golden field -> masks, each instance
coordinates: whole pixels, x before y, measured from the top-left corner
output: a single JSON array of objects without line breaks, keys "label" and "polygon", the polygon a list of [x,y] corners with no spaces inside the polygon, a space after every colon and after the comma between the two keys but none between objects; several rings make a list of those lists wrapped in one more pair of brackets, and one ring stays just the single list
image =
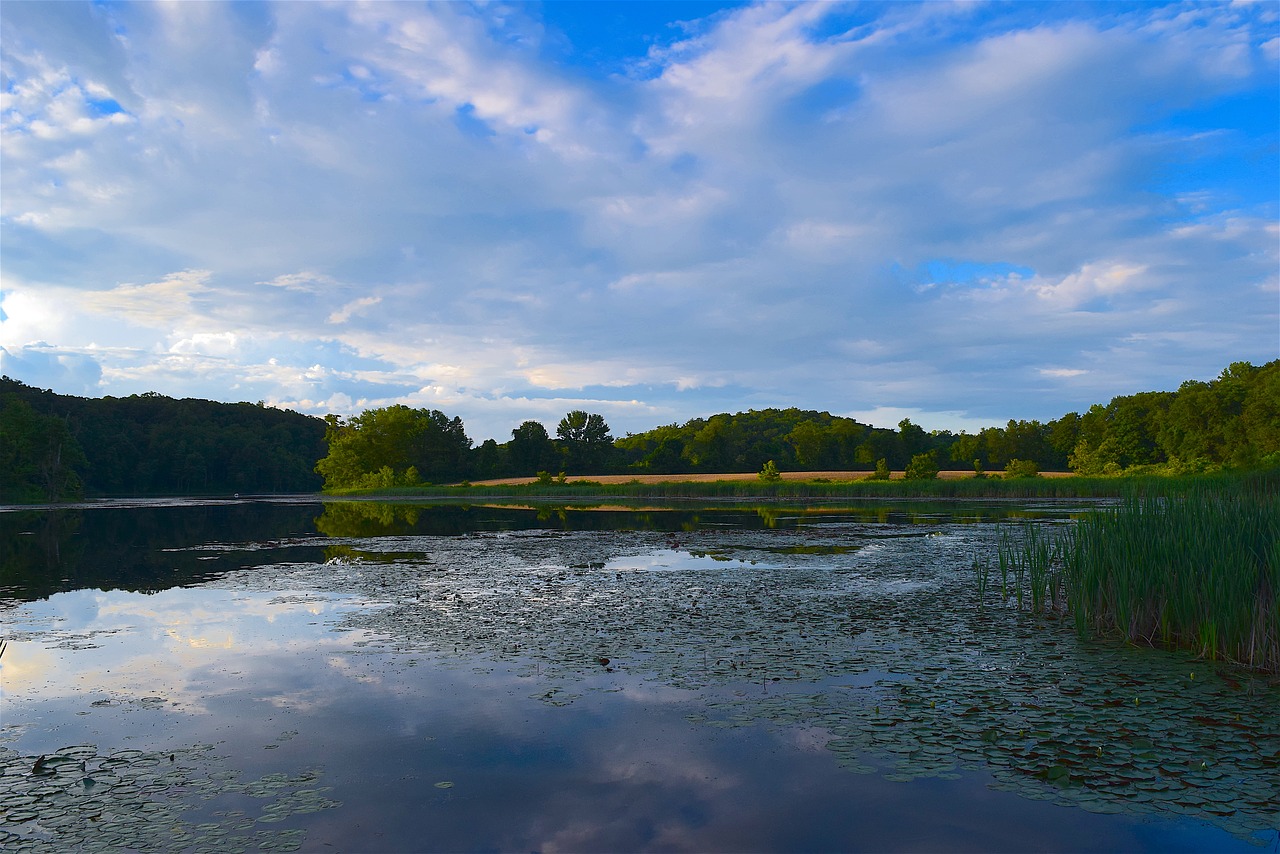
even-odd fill
[{"label": "golden field", "polygon": [[[756,472],[743,473],[695,474],[631,474],[609,475],[565,475],[568,482],[583,480],[605,484],[637,482],[646,484],[659,483],[703,483],[721,481],[749,481],[759,479]],[[781,472],[781,479],[791,481],[804,481],[823,479],[836,482],[862,480],[867,479],[872,472],[862,471],[815,471],[811,472]],[[475,486],[496,485],[519,485],[537,482],[537,477],[517,477],[472,481]],[[940,471],[938,478],[951,480],[974,477],[972,470]],[[1073,476],[1073,472],[1041,472],[1042,477],[1056,478]],[[903,471],[893,471],[890,479],[901,480],[904,476]]]}]

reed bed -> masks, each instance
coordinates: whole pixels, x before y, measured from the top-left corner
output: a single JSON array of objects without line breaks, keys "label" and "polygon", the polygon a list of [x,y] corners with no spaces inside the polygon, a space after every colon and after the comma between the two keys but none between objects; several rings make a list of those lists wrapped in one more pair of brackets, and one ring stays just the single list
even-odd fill
[{"label": "reed bed", "polygon": [[[1002,593],[1034,611],[1060,610],[1071,614],[1081,635],[1119,636],[1129,641],[1188,649],[1208,659],[1224,660],[1266,672],[1280,672],[1280,493],[1274,476],[1239,479],[1231,489],[1215,483],[1176,494],[1132,495],[1116,505],[1090,510],[1072,525],[1056,530],[1030,525],[1020,532],[1002,531],[997,551]],[[977,563],[982,590],[990,585],[990,568]]]}]

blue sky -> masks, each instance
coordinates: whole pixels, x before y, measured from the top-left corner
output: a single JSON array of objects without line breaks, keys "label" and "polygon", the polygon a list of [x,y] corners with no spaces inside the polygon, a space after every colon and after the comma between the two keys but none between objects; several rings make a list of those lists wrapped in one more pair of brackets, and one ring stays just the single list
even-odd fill
[{"label": "blue sky", "polygon": [[890,427],[906,416],[930,429],[974,429],[1016,418],[1049,419],[1119,395],[1211,378],[1232,361],[1280,357],[1280,6],[1275,3],[645,3],[4,3],[0,8],[3,144],[0,166],[0,372],[61,393],[116,396],[148,391],[346,415],[398,402],[462,416],[473,439],[502,439],[529,417],[553,426],[571,408],[600,412],[619,435],[722,411],[799,405]]}]

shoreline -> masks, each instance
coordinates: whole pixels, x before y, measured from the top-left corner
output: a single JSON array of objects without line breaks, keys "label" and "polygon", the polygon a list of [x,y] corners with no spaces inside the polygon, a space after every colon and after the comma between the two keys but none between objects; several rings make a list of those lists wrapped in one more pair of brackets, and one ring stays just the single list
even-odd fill
[{"label": "shoreline", "polygon": [[[758,472],[735,473],[637,474],[595,475],[565,475],[565,482],[570,483],[581,481],[602,484],[632,484],[703,483],[759,481]],[[871,471],[791,471],[780,473],[780,481],[819,483],[849,483],[870,480]],[[520,486],[538,483],[538,477],[526,476],[469,481],[472,487],[502,486]],[[938,472],[937,480],[953,480],[976,479],[973,470],[952,470]],[[1040,472],[1039,476],[1045,478],[1061,478],[1076,477],[1075,472]],[[905,480],[904,470],[891,471],[890,480]],[[1003,480],[1001,472],[990,472],[985,479]]]}]

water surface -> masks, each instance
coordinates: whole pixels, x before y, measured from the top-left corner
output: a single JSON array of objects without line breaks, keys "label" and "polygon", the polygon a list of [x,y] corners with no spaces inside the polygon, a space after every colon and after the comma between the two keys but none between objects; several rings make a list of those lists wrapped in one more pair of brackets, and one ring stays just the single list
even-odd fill
[{"label": "water surface", "polygon": [[1076,505],[909,504],[844,507],[537,508],[241,501],[0,511],[0,605],[5,631],[0,743],[5,849],[376,850],[1243,850],[1276,843],[1280,734],[1276,685],[1169,653],[1079,642],[1068,626],[977,595],[971,561],[994,543],[996,525],[1011,518],[1066,525]]}]

